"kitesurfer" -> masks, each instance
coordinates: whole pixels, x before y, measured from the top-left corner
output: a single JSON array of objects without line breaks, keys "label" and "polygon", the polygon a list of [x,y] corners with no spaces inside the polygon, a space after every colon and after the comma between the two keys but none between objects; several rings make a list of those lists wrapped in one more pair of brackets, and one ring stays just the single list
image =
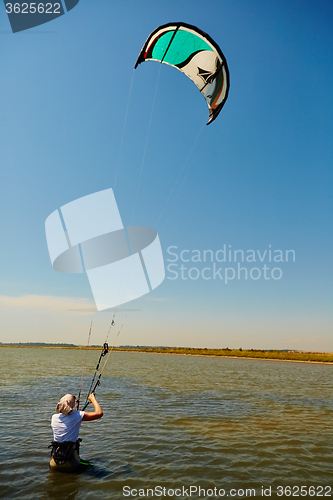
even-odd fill
[{"label": "kitesurfer", "polygon": [[103,412],[93,393],[89,395],[89,402],[93,404],[94,408],[92,412],[74,411],[75,403],[75,395],[67,394],[61,398],[56,407],[56,414],[52,415],[51,426],[53,430],[54,438],[52,445],[50,468],[56,470],[66,471],[70,472],[80,468],[79,444],[81,440],[78,439],[81,423],[83,421],[90,421],[99,419],[103,416]]}]

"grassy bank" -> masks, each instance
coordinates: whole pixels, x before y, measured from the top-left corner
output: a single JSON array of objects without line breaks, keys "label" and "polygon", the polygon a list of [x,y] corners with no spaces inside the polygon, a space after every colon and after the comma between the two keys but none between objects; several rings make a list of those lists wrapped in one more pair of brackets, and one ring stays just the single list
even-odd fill
[{"label": "grassy bank", "polygon": [[[265,350],[251,349],[228,349],[230,348],[218,349],[200,348],[160,347],[138,346],[136,347],[128,346],[122,347],[115,347],[113,351],[140,352],[173,354],[184,355],[232,357],[243,358],[251,358],[267,360],[272,360],[329,363],[333,363],[333,353],[328,353],[296,351]],[[86,346],[77,346],[75,345],[31,343],[23,344],[0,344],[0,347],[31,348],[83,349],[86,349]],[[102,346],[90,346],[89,350],[100,350]]]},{"label": "grassy bank", "polygon": [[136,348],[130,347],[120,348],[116,350],[121,350],[142,352],[178,354],[186,355],[215,356],[262,359],[273,360],[280,360],[318,362],[333,363],[333,353],[323,353],[313,352],[293,351],[267,350],[262,350],[252,349],[248,350],[242,349],[231,349],[227,348],[223,349],[193,348],[161,347],[162,348],[150,347],[140,347]]}]

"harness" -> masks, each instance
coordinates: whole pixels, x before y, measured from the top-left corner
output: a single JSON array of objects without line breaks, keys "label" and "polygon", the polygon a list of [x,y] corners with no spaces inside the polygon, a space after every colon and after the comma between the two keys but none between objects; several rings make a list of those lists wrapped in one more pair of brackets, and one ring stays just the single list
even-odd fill
[{"label": "harness", "polygon": [[52,458],[57,466],[61,466],[69,464],[73,467],[78,467],[79,463],[76,458],[79,456],[79,449],[81,440],[80,438],[75,442],[60,442],[52,441],[51,444],[48,448],[52,448],[51,451],[51,460]]}]

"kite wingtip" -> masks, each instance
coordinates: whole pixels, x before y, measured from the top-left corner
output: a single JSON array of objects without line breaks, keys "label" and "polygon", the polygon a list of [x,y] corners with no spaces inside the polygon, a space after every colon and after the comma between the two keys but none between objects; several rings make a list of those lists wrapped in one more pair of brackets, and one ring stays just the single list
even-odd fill
[{"label": "kite wingtip", "polygon": [[210,124],[216,119],[217,115],[211,108],[209,114],[209,119],[207,123],[205,124],[208,125]]},{"label": "kite wingtip", "polygon": [[214,121],[218,116],[225,102],[225,99],[217,108],[213,109],[214,108],[209,108],[209,119],[206,125],[208,125]]}]

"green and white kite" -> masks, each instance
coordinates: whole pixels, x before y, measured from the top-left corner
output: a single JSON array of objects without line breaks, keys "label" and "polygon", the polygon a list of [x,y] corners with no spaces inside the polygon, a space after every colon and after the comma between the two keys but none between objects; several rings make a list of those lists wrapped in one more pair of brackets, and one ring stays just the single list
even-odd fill
[{"label": "green and white kite", "polygon": [[152,60],[167,64],[176,68],[189,77],[198,88],[205,99],[209,108],[209,119],[208,124],[215,120],[222,108],[228,96],[229,88],[229,73],[226,60],[220,48],[208,34],[193,26],[183,23],[169,23],[159,27],[150,34],[141,51],[134,68],[143,62]]}]

